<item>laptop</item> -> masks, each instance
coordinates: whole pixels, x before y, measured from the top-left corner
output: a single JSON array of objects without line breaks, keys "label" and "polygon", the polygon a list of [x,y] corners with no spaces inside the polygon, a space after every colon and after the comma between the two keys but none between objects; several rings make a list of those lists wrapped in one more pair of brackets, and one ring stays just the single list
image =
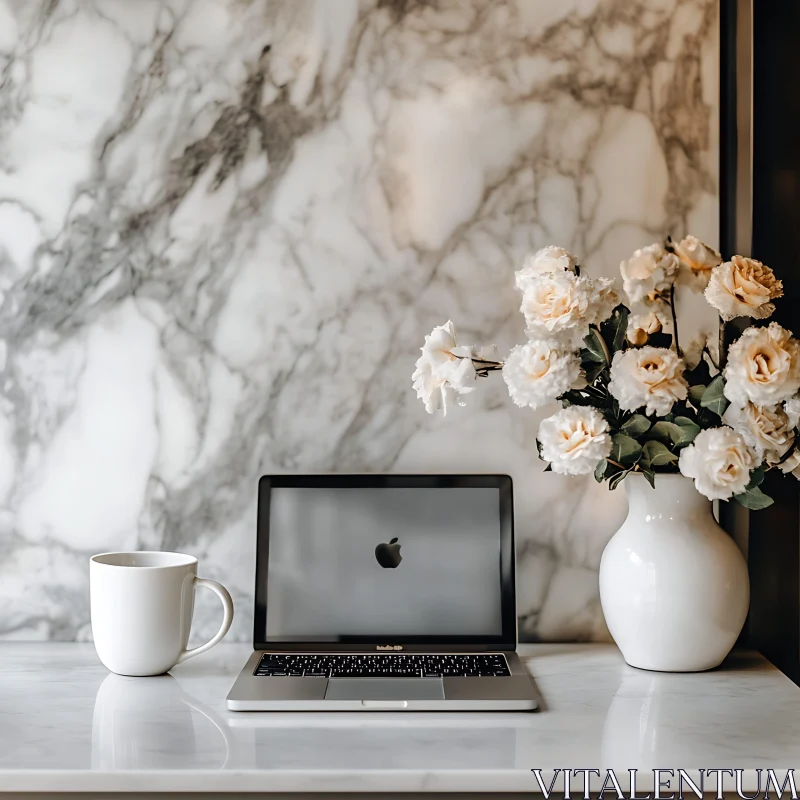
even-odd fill
[{"label": "laptop", "polygon": [[254,650],[227,697],[228,708],[235,711],[418,711],[535,710],[538,706],[536,689],[517,655],[512,480],[507,475],[273,475],[259,481],[254,636]]}]

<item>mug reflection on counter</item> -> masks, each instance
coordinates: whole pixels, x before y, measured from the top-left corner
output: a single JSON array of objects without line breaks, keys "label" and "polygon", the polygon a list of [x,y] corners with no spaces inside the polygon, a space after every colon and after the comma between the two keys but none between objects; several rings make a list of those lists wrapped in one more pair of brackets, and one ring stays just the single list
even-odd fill
[{"label": "mug reflection on counter", "polygon": [[188,695],[175,678],[168,674],[144,678],[123,676],[112,673],[105,678],[96,695],[92,725],[92,770],[167,769],[177,766],[186,767],[187,757],[195,753],[198,767],[225,769],[230,753],[230,743],[216,712]]}]

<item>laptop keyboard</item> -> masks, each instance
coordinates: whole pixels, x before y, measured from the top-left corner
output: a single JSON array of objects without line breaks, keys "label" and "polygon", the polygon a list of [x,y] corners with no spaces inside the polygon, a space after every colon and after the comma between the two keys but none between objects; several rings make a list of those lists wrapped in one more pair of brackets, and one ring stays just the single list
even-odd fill
[{"label": "laptop keyboard", "polygon": [[486,677],[506,677],[510,675],[505,657],[501,654],[360,654],[268,653],[263,655],[255,671],[256,676],[275,676],[357,678],[372,677],[456,677],[463,676]]}]

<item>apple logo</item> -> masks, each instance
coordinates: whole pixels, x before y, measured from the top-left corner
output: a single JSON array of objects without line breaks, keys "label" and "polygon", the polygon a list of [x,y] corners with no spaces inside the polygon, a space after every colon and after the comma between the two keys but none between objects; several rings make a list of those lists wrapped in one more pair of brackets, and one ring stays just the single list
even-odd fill
[{"label": "apple logo", "polygon": [[375,556],[379,565],[384,568],[396,568],[402,560],[402,556],[400,553],[400,546],[397,537],[391,539],[389,543],[380,543],[375,549]]}]

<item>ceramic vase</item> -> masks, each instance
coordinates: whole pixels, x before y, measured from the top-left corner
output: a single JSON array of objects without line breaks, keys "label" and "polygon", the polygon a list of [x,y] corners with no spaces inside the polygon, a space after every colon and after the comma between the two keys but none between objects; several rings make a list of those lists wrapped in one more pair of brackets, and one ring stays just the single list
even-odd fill
[{"label": "ceramic vase", "polygon": [[641,476],[631,475],[623,482],[629,502],[628,517],[604,549],[600,569],[600,598],[608,628],[628,664],[641,669],[674,672],[702,671],[718,666],[733,647],[745,621],[749,604],[749,580],[745,560],[730,536],[715,522],[710,501],[697,492],[692,481],[680,475],[656,474],[655,489]]}]

